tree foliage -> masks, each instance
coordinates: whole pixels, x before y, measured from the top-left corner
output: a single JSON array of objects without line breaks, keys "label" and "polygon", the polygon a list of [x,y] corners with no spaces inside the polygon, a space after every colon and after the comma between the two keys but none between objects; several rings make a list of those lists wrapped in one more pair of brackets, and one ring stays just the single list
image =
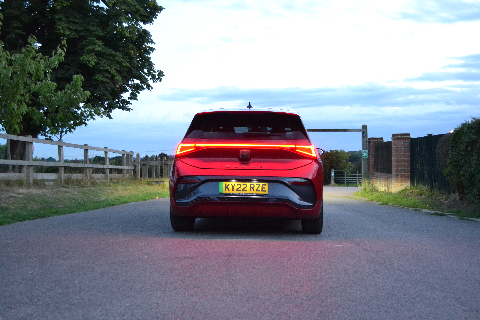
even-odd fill
[{"label": "tree foliage", "polygon": [[72,131],[81,121],[89,118],[94,113],[90,105],[86,104],[81,108],[71,108],[85,102],[90,93],[83,90],[82,85],[83,77],[79,75],[73,76],[73,80],[65,86],[63,90],[59,90],[57,84],[51,80],[52,71],[63,61],[65,53],[64,48],[58,47],[51,57],[45,56],[38,52],[35,37],[29,37],[29,44],[16,53],[5,51],[0,41],[0,127],[10,134],[18,134],[32,130],[45,136],[56,135],[62,131]]},{"label": "tree foliage", "polygon": [[[154,49],[150,33],[143,26],[152,23],[163,9],[153,0],[96,0],[86,1],[52,0],[32,0],[28,1],[6,0],[0,2],[0,13],[4,16],[0,39],[4,45],[4,50],[12,55],[24,52],[32,54],[32,42],[28,39],[33,39],[38,53],[46,57],[56,53],[52,58],[57,61],[62,56],[56,69],[52,64],[48,73],[50,84],[55,83],[59,91],[70,90],[72,81],[78,84],[83,77],[82,88],[90,93],[84,104],[69,101],[74,112],[55,112],[49,103],[41,114],[56,114],[60,117],[66,115],[67,119],[61,119],[63,123],[69,123],[68,132],[98,116],[111,118],[111,113],[116,109],[130,111],[131,100],[136,100],[141,91],[152,88],[150,82],[161,81],[164,72],[156,69],[150,57]],[[19,134],[29,134],[33,136],[59,130],[51,130],[49,121],[39,121],[38,117],[31,117],[29,112],[25,112]],[[33,108],[39,109],[40,98],[34,98],[24,103],[20,109]],[[64,39],[69,49],[60,54],[57,47]],[[8,117],[19,117],[22,113],[13,113]],[[19,129],[15,127],[4,128],[11,134],[11,129]],[[64,100],[69,99],[63,95]]]},{"label": "tree foliage", "polygon": [[475,201],[480,202],[480,118],[473,118],[472,120],[463,124],[456,128],[450,139],[450,148],[446,172],[448,177],[456,186],[460,195],[465,196],[470,199]]},{"label": "tree foliage", "polygon": [[348,160],[351,154],[343,150],[330,150],[332,151],[327,151],[321,156],[324,168],[324,184],[330,184],[331,180],[331,173],[330,175],[332,169],[337,170],[346,170],[349,164]]},{"label": "tree foliage", "polygon": [[5,144],[0,144],[0,159],[6,159],[7,155],[7,151],[6,149],[7,145]]}]

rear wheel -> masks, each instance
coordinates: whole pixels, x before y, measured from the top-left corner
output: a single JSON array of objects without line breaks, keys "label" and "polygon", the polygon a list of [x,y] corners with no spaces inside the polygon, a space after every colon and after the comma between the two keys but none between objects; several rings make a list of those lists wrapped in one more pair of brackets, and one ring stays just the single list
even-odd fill
[{"label": "rear wheel", "polygon": [[319,234],[322,232],[323,226],[323,199],[319,217],[318,218],[310,219],[301,219],[302,231],[305,234]]},{"label": "rear wheel", "polygon": [[180,232],[185,231],[193,231],[195,223],[195,217],[191,217],[177,216],[172,214],[171,209],[170,211],[170,217],[171,227],[172,227],[174,231]]}]

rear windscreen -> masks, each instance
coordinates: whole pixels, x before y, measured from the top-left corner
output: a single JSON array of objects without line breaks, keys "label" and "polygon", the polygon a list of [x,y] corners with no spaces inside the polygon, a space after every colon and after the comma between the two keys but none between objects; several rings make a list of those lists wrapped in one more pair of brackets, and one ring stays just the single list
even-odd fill
[{"label": "rear windscreen", "polygon": [[185,137],[187,138],[208,139],[270,139],[274,140],[293,139],[306,139],[307,134],[299,116],[293,114],[275,113],[270,112],[264,113],[241,113],[215,112],[213,113],[206,113],[198,114],[194,117]]}]

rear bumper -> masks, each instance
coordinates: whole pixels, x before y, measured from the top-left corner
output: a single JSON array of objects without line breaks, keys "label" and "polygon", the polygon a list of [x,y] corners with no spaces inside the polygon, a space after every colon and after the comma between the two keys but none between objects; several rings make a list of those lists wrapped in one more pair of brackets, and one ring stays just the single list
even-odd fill
[{"label": "rear bumper", "polygon": [[221,201],[214,202],[200,201],[190,206],[177,206],[173,200],[170,204],[173,214],[181,216],[190,216],[199,218],[220,217],[250,217],[273,218],[304,219],[312,219],[319,216],[321,207],[321,199],[317,204],[310,209],[298,209],[287,203],[270,203],[262,202],[258,203],[252,202],[232,202],[228,201],[220,202]]},{"label": "rear bumper", "polygon": [[[171,192],[171,206],[173,214],[181,216],[208,217],[276,217],[297,219],[318,217],[321,207],[323,184],[309,179],[286,177],[272,177],[218,176],[190,176],[182,178],[189,180],[189,184],[177,183]],[[242,194],[224,194],[219,192],[219,183],[227,181],[268,183],[269,193],[264,195]]]}]

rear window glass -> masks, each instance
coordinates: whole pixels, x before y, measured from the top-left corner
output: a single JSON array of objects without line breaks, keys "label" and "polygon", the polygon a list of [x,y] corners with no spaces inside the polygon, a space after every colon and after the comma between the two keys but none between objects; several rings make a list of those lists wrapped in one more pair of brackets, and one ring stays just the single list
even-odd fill
[{"label": "rear window glass", "polygon": [[206,113],[198,114],[194,117],[185,137],[187,138],[208,139],[269,139],[273,140],[296,139],[306,139],[306,131],[299,117],[293,114],[275,113],[270,112],[264,113],[256,113],[252,112],[248,113],[215,112],[213,113]]}]

